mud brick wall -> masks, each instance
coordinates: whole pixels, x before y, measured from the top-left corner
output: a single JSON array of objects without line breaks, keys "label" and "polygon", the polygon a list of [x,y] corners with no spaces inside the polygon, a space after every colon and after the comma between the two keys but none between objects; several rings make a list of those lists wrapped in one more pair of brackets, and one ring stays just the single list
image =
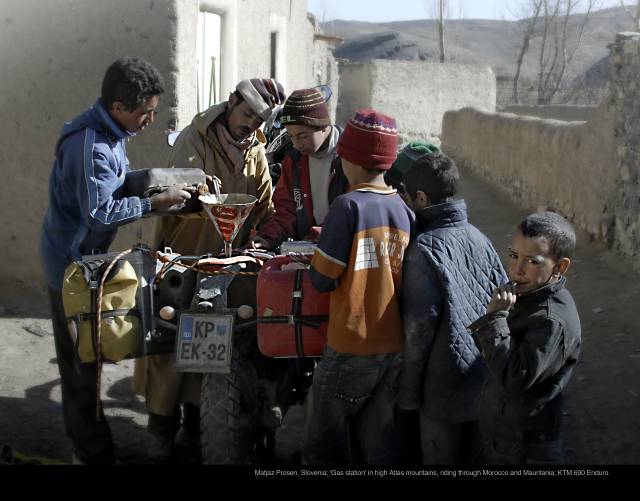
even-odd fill
[{"label": "mud brick wall", "polygon": [[621,33],[616,36],[616,41],[609,46],[613,61],[610,69],[611,103],[615,110],[615,135],[617,142],[617,162],[612,165],[612,174],[616,175],[617,195],[614,208],[614,245],[619,252],[629,259],[636,269],[640,269],[640,261],[638,257],[640,249],[640,70],[640,33]]},{"label": "mud brick wall", "polygon": [[517,204],[529,210],[555,210],[567,217],[593,237],[609,244],[636,269],[640,269],[640,141],[640,33],[620,33],[609,47],[612,54],[609,93],[599,107],[589,114],[587,121],[579,122],[536,118],[505,113],[490,113],[471,108],[446,113],[443,120],[442,142],[444,150],[456,160],[497,185]]}]

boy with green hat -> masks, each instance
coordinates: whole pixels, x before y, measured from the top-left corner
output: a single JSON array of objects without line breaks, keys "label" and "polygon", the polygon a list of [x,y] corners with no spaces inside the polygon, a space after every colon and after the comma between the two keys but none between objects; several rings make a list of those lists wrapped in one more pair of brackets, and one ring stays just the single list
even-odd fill
[{"label": "boy with green hat", "polygon": [[407,199],[404,177],[413,163],[419,158],[425,155],[430,154],[435,155],[440,153],[440,149],[435,145],[431,143],[423,141],[414,141],[405,146],[399,153],[396,160],[393,164],[390,169],[385,175],[385,182],[390,186],[396,189],[407,203],[411,200]]}]

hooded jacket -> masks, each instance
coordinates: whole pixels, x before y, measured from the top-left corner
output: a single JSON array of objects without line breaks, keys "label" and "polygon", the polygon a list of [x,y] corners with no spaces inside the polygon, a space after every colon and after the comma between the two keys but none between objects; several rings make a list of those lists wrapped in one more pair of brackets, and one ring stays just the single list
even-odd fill
[{"label": "hooded jacket", "polygon": [[[194,117],[191,124],[182,131],[172,149],[168,163],[168,167],[204,169],[205,174],[215,176],[221,180],[221,193],[237,193],[253,195],[258,199],[252,211],[234,241],[234,248],[243,245],[247,242],[251,229],[259,224],[274,211],[271,199],[272,193],[271,179],[264,149],[266,140],[260,129],[256,130],[254,144],[244,152],[245,163],[242,172],[236,176],[232,164],[222,147],[212,124],[222,114],[226,112],[228,103],[224,102],[214,106]],[[212,253],[217,255],[223,248],[223,242],[205,212],[194,214],[161,217],[157,224],[153,244],[156,248],[171,247],[174,252],[187,255]]]},{"label": "hooded jacket", "polygon": [[406,409],[420,406],[421,411],[432,418],[451,423],[459,423],[478,419],[481,390],[488,377],[486,366],[467,326],[486,311],[493,289],[508,280],[498,255],[488,238],[467,221],[467,211],[464,199],[428,207],[416,213],[418,235],[405,254],[402,297],[405,340],[404,361],[399,390],[399,404]]},{"label": "hooded jacket", "polygon": [[150,198],[123,197],[123,186],[129,167],[125,143],[128,138],[136,135],[121,128],[98,100],[91,108],[70,122],[65,123],[55,148],[55,158],[49,182],[49,206],[44,217],[40,242],[40,252],[47,280],[50,286],[59,291],[62,287],[64,270],[70,263],[84,255],[96,252],[106,252],[115,238],[117,227],[134,221],[151,212]]}]

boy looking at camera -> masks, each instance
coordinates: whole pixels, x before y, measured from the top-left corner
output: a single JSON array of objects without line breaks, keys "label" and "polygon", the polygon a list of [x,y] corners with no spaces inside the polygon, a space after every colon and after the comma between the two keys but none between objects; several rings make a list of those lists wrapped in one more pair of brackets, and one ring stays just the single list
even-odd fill
[{"label": "boy looking at camera", "polygon": [[570,222],[554,212],[540,212],[528,216],[519,224],[509,250],[508,274],[511,282],[496,289],[485,315],[471,325],[475,340],[489,368],[490,379],[484,392],[480,412],[480,429],[482,436],[482,451],[478,461],[491,464],[556,464],[565,462],[561,437],[562,393],[578,360],[581,342],[581,326],[576,306],[567,288],[565,275],[570,266],[575,246],[575,234]]}]

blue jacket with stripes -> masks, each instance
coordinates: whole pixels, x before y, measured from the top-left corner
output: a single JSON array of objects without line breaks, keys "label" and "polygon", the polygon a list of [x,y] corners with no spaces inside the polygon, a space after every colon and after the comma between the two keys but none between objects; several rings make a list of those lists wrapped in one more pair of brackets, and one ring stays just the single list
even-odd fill
[{"label": "blue jacket with stripes", "polygon": [[124,141],[135,134],[123,129],[117,124],[98,100],[91,108],[70,122],[65,123],[55,149],[55,158],[49,184],[49,205],[43,221],[40,243],[40,252],[47,280],[50,286],[59,291],[62,287],[64,270],[70,263],[83,255],[98,252],[106,252],[115,237],[118,226],[132,222],[151,212],[150,198],[125,197],[123,187],[129,167]]}]

